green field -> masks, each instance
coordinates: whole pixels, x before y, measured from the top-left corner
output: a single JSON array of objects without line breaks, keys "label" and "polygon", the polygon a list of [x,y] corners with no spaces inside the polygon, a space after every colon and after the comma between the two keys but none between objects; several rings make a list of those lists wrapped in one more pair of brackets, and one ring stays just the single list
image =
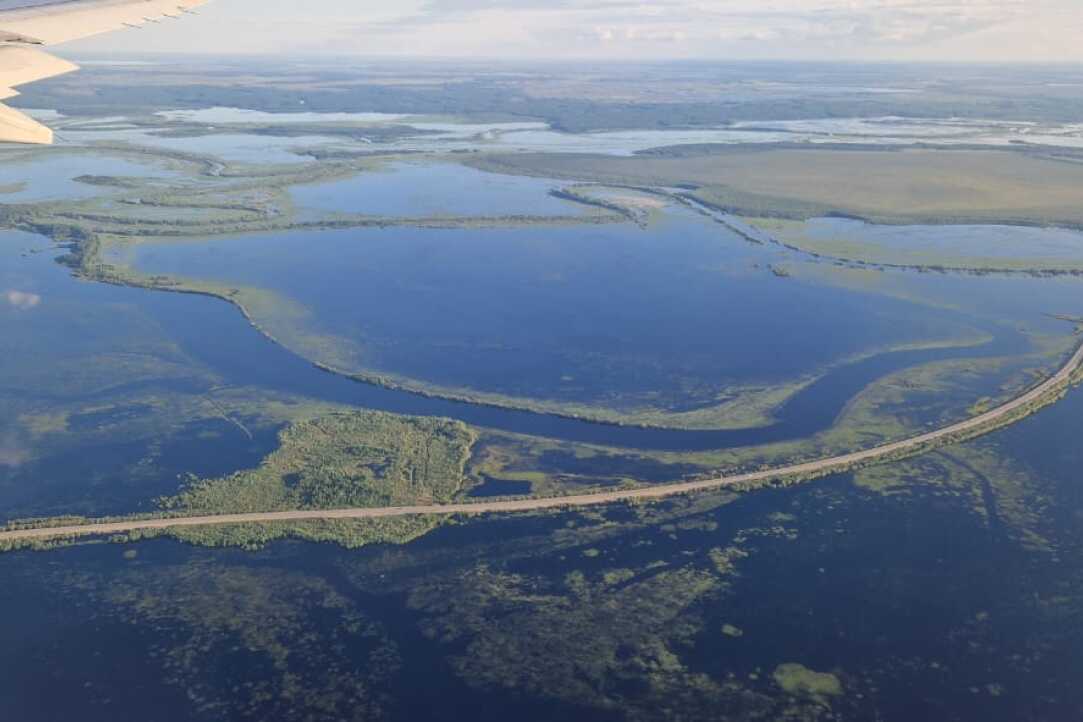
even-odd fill
[{"label": "green field", "polygon": [[832,214],[852,215],[878,222],[985,223],[991,222],[1083,226],[1083,165],[1076,156],[1002,151],[947,150],[778,149],[729,146],[675,148],[632,157],[560,154],[489,155],[473,161],[481,167],[500,172],[615,183],[695,187],[693,195],[706,203],[743,215],[803,219]]},{"label": "green field", "polygon": [[[867,265],[942,271],[946,270],[978,273],[1083,274],[1083,236],[1072,237],[1053,253],[1041,246],[1039,238],[1025,236],[1040,229],[1015,227],[961,226],[970,230],[973,238],[967,241],[995,240],[984,248],[978,243],[962,243],[942,226],[937,227],[941,235],[934,243],[927,238],[906,243],[906,226],[871,226],[866,224],[827,231],[817,229],[810,222],[780,218],[746,218],[742,220],[788,247],[821,257],[856,262]],[[887,228],[900,231],[896,242],[885,242],[883,236],[876,233],[864,233],[865,229],[881,230]]]}]

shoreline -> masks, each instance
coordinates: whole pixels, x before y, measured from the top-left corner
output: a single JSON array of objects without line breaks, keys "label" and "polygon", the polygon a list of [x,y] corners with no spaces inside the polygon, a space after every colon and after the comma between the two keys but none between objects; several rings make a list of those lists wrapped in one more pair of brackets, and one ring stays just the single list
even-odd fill
[{"label": "shoreline", "polygon": [[20,542],[69,540],[83,537],[200,526],[307,521],[351,520],[408,517],[469,515],[525,512],[654,501],[669,497],[723,489],[746,490],[752,485],[784,481],[792,483],[923,453],[939,447],[975,438],[1016,422],[1057,401],[1073,383],[1080,381],[1077,375],[1083,367],[1083,346],[1082,342],[1065,364],[1052,376],[1014,399],[975,417],[906,439],[885,444],[864,450],[818,460],[757,471],[655,486],[574,495],[428,505],[267,512],[91,521],[75,525],[13,528],[0,532],[0,543],[8,543],[17,548]]}]

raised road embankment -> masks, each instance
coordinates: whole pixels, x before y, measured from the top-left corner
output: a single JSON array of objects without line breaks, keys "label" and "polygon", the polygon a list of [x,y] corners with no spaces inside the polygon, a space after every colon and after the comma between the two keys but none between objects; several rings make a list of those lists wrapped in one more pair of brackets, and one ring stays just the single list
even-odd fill
[{"label": "raised road embankment", "polygon": [[467,515],[520,512],[653,500],[672,496],[731,487],[740,487],[794,477],[809,478],[907,456],[978,435],[1022,418],[1032,410],[1052,401],[1069,386],[1075,373],[1083,366],[1083,348],[1082,344],[1057,373],[1025,393],[985,413],[923,434],[860,451],[808,462],[706,479],[648,487],[563,496],[431,505],[266,512],[204,516],[148,518],[32,528],[19,528],[0,531],[0,542],[43,540],[214,525],[344,519],[375,519],[402,516],[445,515]]}]

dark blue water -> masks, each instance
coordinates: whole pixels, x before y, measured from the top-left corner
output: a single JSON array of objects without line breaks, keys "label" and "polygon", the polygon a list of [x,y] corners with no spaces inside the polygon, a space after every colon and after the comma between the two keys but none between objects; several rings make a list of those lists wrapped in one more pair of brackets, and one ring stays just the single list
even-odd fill
[{"label": "dark blue water", "polygon": [[[636,511],[618,506],[589,514],[490,517],[441,528],[406,546],[343,550],[330,545],[279,543],[259,553],[197,549],[166,541],[0,556],[0,603],[6,612],[0,626],[0,690],[11,718],[35,722],[78,715],[89,722],[126,717],[175,722],[230,718],[349,719],[349,710],[376,700],[388,720],[523,720],[527,722],[639,719],[662,706],[689,719],[787,718],[799,700],[783,695],[770,676],[776,665],[794,662],[839,676],[845,694],[823,702],[821,717],[846,720],[996,722],[1077,720],[1082,712],[1080,598],[1083,581],[1078,519],[1083,512],[1075,437],[1083,396],[1078,390],[1056,405],[977,443],[997,448],[1004,463],[1031,468],[1058,519],[1047,532],[1055,552],[1027,551],[971,511],[971,496],[908,484],[912,494],[873,494],[854,487],[846,474],[793,488],[760,491],[715,508],[687,509],[668,524],[646,522]],[[691,606],[666,601],[650,578],[674,568],[713,574],[709,551],[737,543],[748,552],[719,592],[702,595]],[[675,678],[625,660],[649,653],[660,638],[683,667]],[[359,700],[326,685],[346,679],[364,683],[373,695]],[[370,652],[379,638],[394,645],[395,664],[374,662]],[[634,579],[602,589],[599,579],[614,568],[634,572]],[[353,617],[375,625],[371,638],[342,634]],[[590,596],[573,595],[566,580],[575,573],[593,585]],[[291,650],[279,665],[270,665],[266,638]],[[702,679],[729,686],[731,693],[699,695]],[[659,676],[668,681],[664,701],[651,692]],[[291,676],[296,693],[281,695],[283,675]],[[721,633],[724,624],[741,630],[739,638]],[[258,698],[254,691],[269,681],[271,693]],[[139,552],[135,560],[122,559],[124,549]]]},{"label": "dark blue water", "polygon": [[246,323],[234,308],[220,300],[198,296],[141,291],[147,296],[144,308],[184,350],[223,376],[231,384],[257,386],[345,404],[403,414],[453,417],[475,425],[519,433],[618,447],[677,450],[707,450],[760,444],[806,437],[829,428],[853,396],[880,377],[913,365],[948,359],[993,357],[1025,350],[1026,340],[1007,329],[995,328],[996,340],[977,348],[950,348],[887,353],[838,368],[799,392],[778,411],[779,422],[767,427],[732,430],[693,431],[608,425],[561,417],[434,398],[374,386],[326,372],[272,342]]},{"label": "dark blue water", "polygon": [[[201,242],[139,246],[134,252],[139,270],[265,288],[295,301],[311,312],[302,330],[342,338],[354,351],[354,361],[334,360],[335,368],[388,375],[442,389],[466,389],[512,397],[632,410],[644,406],[681,411],[705,406],[745,385],[781,385],[872,349],[974,335],[965,323],[938,310],[886,296],[774,277],[765,267],[776,251],[747,244],[725,229],[680,208],[645,231],[631,224],[519,229],[432,229],[404,228],[263,234]],[[297,352],[321,361],[319,348],[296,347]],[[275,316],[257,319],[277,334]]]},{"label": "dark blue water", "polygon": [[57,200],[81,199],[113,193],[115,189],[78,182],[73,179],[81,176],[101,174],[118,177],[177,177],[177,172],[164,166],[151,163],[139,163],[117,158],[104,159],[98,156],[71,154],[61,147],[45,151],[48,155],[28,161],[19,159],[10,160],[0,155],[0,186],[11,185],[22,185],[20,189],[12,193],[0,193],[0,204],[13,203],[30,203]]},{"label": "dark blue water", "polygon": [[387,168],[366,172],[345,180],[299,186],[290,191],[295,204],[305,210],[327,211],[391,217],[544,215],[548,216],[577,215],[584,212],[583,206],[550,196],[549,191],[560,188],[561,182],[540,179],[498,175],[456,164],[427,162],[423,163],[399,163]]},{"label": "dark blue water", "polygon": [[524,481],[490,478],[486,477],[481,485],[471,488],[468,495],[477,498],[510,496],[525,495],[530,494],[533,484],[529,481]]},{"label": "dark blue water", "polygon": [[[664,260],[648,265],[654,281],[645,281],[642,256],[658,251],[657,238],[629,227],[498,232],[478,242],[479,232],[394,229],[385,232],[297,234],[224,239],[215,243],[141,248],[138,261],[146,270],[264,282],[315,305],[320,325],[341,329],[363,324],[366,339],[384,333],[398,356],[431,368],[465,370],[479,384],[521,383],[518,372],[552,374],[545,347],[572,339],[589,358],[592,343],[612,344],[616,355],[600,368],[599,387],[640,392],[691,370],[703,384],[717,376],[764,382],[805,372],[867,347],[920,338],[926,333],[981,328],[995,338],[983,346],[884,353],[835,367],[784,404],[769,427],[726,431],[687,431],[617,426],[391,391],[329,375],[262,338],[221,301],[147,294],[146,309],[189,351],[231,380],[354,405],[416,415],[449,416],[489,428],[618,447],[697,450],[757,445],[805,437],[829,429],[851,398],[874,381],[900,369],[944,359],[1001,356],[1027,351],[1028,343],[1015,329],[967,314],[771,277],[768,272],[702,273],[714,263],[759,261],[761,250],[720,233],[715,225],[683,219],[664,228]],[[573,286],[524,290],[528,298],[493,300],[510,289],[507,278],[525,274],[547,259],[578,279]],[[622,353],[650,359],[621,378]],[[442,263],[468,250],[476,252],[464,267]],[[452,348],[439,340],[464,333],[469,342]],[[443,292],[458,293],[459,304],[437,303]],[[486,266],[486,278],[465,269],[470,266]],[[569,257],[569,244],[585,250]],[[533,390],[553,391],[539,382]],[[464,383],[465,376],[442,380]],[[631,256],[618,249],[635,247]]]},{"label": "dark blue water", "polygon": [[[917,364],[953,358],[989,357],[1025,351],[1027,341],[1008,327],[990,324],[986,329],[996,340],[978,348],[950,348],[886,353],[836,368],[791,398],[777,413],[778,422],[767,427],[716,431],[693,431],[609,425],[556,416],[452,401],[382,388],[328,373],[272,342],[246,323],[240,314],[226,302],[207,297],[104,286],[75,281],[45,253],[13,262],[8,276],[54,303],[65,299],[89,308],[97,304],[133,304],[154,324],[158,332],[175,341],[184,353],[205,364],[228,385],[253,386],[367,408],[406,414],[453,417],[478,426],[559,439],[630,448],[678,450],[706,450],[753,445],[806,437],[829,428],[849,401],[867,385],[885,375]],[[52,329],[46,343],[61,346],[66,342],[64,329]],[[115,327],[108,314],[102,314],[103,331]],[[22,235],[17,238],[24,243],[33,237]]]}]

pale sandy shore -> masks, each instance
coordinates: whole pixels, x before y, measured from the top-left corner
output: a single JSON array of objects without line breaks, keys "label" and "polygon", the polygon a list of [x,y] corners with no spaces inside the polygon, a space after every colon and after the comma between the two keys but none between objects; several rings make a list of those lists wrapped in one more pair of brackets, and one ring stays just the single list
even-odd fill
[{"label": "pale sandy shore", "polygon": [[1083,344],[1062,368],[1047,380],[1016,398],[978,416],[920,435],[860,451],[804,463],[706,479],[648,487],[565,496],[431,505],[323,510],[307,510],[143,519],[0,531],[0,542],[117,534],[143,530],[157,530],[197,526],[341,519],[376,519],[392,517],[434,515],[468,515],[522,512],[655,500],[672,496],[765,482],[789,477],[816,476],[852,467],[907,455],[938,443],[997,427],[1010,419],[1014,413],[1045,400],[1068,386],[1074,373],[1083,366]]}]

